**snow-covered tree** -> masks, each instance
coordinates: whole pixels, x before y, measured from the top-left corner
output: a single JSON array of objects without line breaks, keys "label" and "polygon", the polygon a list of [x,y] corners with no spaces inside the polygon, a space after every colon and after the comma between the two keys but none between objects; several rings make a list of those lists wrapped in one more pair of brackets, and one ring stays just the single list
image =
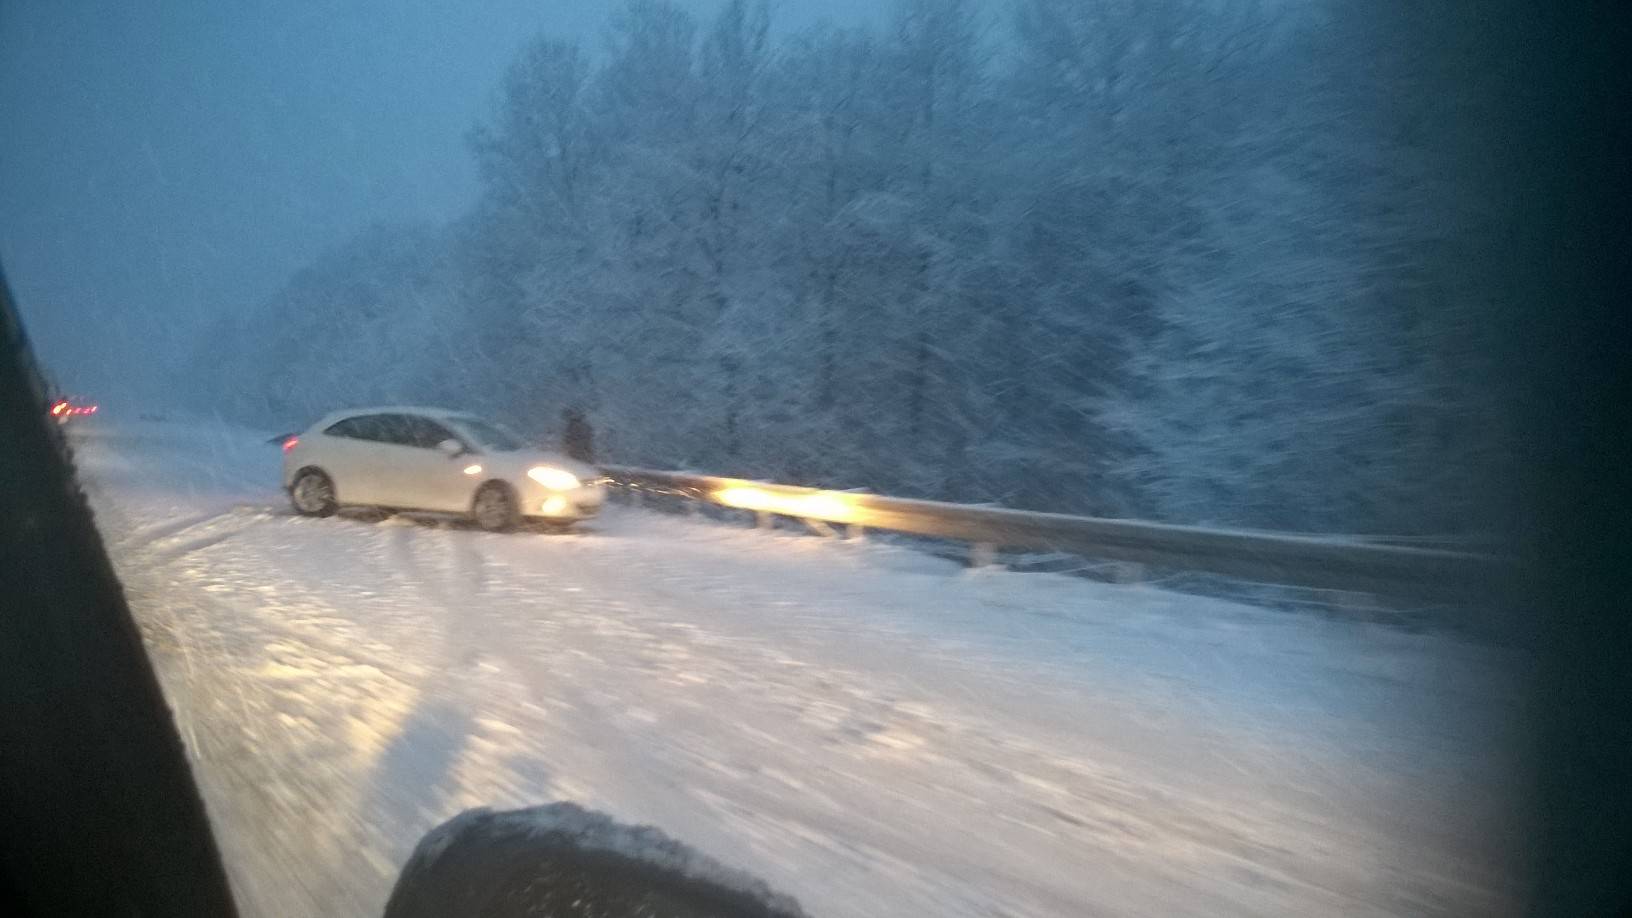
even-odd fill
[{"label": "snow-covered tree", "polygon": [[491,410],[541,434],[570,406],[587,412],[608,455],[629,461],[1030,508],[1308,529],[1459,531],[1489,528],[1478,506],[1503,450],[1481,311],[1502,296],[1475,266],[1493,250],[1478,129],[1448,136],[1439,126],[1475,122],[1491,95],[1462,51],[1462,20],[1391,0],[1289,4],[1267,0],[1017,0],[1002,20],[972,0],[899,0],[881,25],[774,37],[766,0],[726,0],[706,23],[668,0],[625,0],[610,12],[607,46],[594,53],[544,36],[523,46],[471,140],[482,195],[446,230],[371,230],[297,274],[279,295],[221,330],[254,382],[238,410],[285,415],[335,401],[430,399]]}]

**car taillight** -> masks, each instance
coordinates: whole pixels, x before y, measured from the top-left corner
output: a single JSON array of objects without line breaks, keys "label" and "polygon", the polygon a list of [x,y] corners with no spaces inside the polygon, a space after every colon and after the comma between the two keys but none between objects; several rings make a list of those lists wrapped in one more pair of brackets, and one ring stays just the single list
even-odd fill
[{"label": "car taillight", "polygon": [[299,440],[298,436],[290,436],[285,439],[282,444],[282,450],[286,453],[290,451],[298,444]]},{"label": "car taillight", "polygon": [[70,408],[66,401],[58,401],[51,406],[51,413],[54,415],[61,415]]}]

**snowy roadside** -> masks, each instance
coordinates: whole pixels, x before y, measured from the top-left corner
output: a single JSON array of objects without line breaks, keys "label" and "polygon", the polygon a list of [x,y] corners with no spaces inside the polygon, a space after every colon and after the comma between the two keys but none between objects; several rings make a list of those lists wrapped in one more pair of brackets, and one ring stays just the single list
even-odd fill
[{"label": "snowy roadside", "polygon": [[1517,693],[1507,677],[1523,662],[1503,651],[1366,624],[1313,620],[1200,597],[1044,575],[973,572],[904,549],[784,537],[620,509],[574,536],[497,536],[394,519],[380,524],[289,517],[276,489],[277,452],[252,434],[204,424],[89,425],[75,437],[97,515],[171,696],[247,915],[377,915],[396,870],[420,834],[463,807],[571,800],[664,830],[797,896],[815,916],[1168,914],[1498,914],[1517,910],[1515,772]]}]

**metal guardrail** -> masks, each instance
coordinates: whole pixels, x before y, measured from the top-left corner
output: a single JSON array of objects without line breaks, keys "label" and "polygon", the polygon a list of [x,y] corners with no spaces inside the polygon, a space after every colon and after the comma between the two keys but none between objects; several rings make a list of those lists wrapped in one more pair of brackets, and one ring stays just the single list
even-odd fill
[{"label": "metal guardrail", "polygon": [[766,515],[776,515],[974,543],[978,553],[988,555],[997,547],[1066,552],[1084,557],[1221,575],[1268,583],[1449,601],[1496,598],[1510,593],[1518,567],[1508,559],[1471,552],[1290,534],[1233,530],[1068,515],[890,497],[863,492],[833,491],[690,473],[605,465],[602,470],[621,486],[669,493]]}]

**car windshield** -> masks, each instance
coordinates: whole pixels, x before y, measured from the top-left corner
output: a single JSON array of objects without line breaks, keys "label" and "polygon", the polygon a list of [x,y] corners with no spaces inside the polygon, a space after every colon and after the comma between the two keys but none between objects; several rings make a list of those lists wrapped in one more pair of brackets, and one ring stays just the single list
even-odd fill
[{"label": "car windshield", "polygon": [[448,419],[456,426],[474,440],[478,446],[494,451],[503,452],[517,451],[525,448],[526,444],[519,436],[496,424],[473,416],[459,416]]}]

